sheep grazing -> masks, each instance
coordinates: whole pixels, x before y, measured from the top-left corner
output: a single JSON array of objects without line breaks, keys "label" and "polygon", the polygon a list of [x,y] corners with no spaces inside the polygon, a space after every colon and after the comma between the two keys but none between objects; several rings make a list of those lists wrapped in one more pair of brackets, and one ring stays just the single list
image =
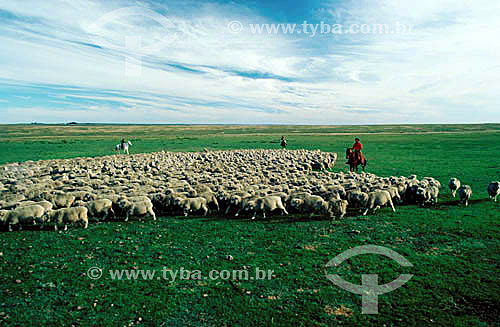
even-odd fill
[{"label": "sheep grazing", "polygon": [[328,212],[328,205],[326,201],[322,197],[315,195],[306,195],[302,198],[294,198],[291,202],[291,206],[296,210],[303,213],[308,212],[310,213],[310,216],[313,216],[315,213],[319,215],[323,214]]},{"label": "sheep grazing", "polygon": [[130,217],[142,217],[149,216],[156,220],[156,216],[153,210],[153,206],[151,201],[146,201],[132,202],[129,200],[124,199],[119,202],[119,206],[125,211],[126,215],[125,221],[128,221]]},{"label": "sheep grazing", "polygon": [[472,195],[472,190],[470,186],[468,185],[463,185],[458,189],[458,193],[460,198],[460,202],[464,204],[467,206],[469,205],[469,201]]},{"label": "sheep grazing", "polygon": [[448,185],[449,188],[453,197],[455,198],[456,196],[456,194],[461,185],[461,181],[456,178],[451,178]]},{"label": "sheep grazing", "polygon": [[189,213],[203,211],[203,215],[204,217],[208,213],[209,209],[207,205],[207,199],[202,197],[190,198],[179,198],[181,197],[174,199],[174,204],[179,207],[183,209],[184,216],[188,216]]},{"label": "sheep grazing", "polygon": [[245,211],[255,211],[251,219],[256,219],[257,212],[261,212],[263,214],[263,218],[266,218],[266,212],[271,212],[275,210],[280,209],[283,214],[288,215],[288,213],[283,204],[281,200],[281,197],[277,196],[266,196],[264,197],[260,197],[254,200],[248,202],[245,207]]},{"label": "sheep grazing", "polygon": [[331,218],[335,217],[341,219],[345,216],[347,212],[348,202],[347,200],[344,200],[333,198],[329,200],[328,205],[328,211],[330,215]]},{"label": "sheep grazing", "polygon": [[367,193],[359,191],[360,190],[355,190],[347,192],[347,202],[348,200],[350,206],[356,208],[361,208],[365,207],[369,197]]},{"label": "sheep grazing", "polygon": [[101,199],[92,201],[86,203],[85,207],[88,209],[88,216],[91,218],[95,218],[106,219],[111,216],[115,217],[115,214],[112,207],[112,201],[108,199]]},{"label": "sheep grazing", "polygon": [[389,205],[392,209],[394,213],[396,211],[393,204],[391,195],[388,191],[380,190],[378,191],[368,193],[368,198],[363,215],[366,216],[370,209],[374,213],[383,206]]},{"label": "sheep grazing", "polygon": [[418,187],[415,194],[417,202],[418,201],[420,201],[422,206],[426,204],[437,204],[438,200],[439,193],[439,189],[437,187],[431,186],[427,186],[429,187]]},{"label": "sheep grazing", "polygon": [[45,210],[42,206],[38,205],[27,205],[29,206],[24,206],[8,211],[2,211],[1,215],[5,217],[3,219],[7,225],[8,224],[9,231],[13,231],[12,226],[19,226],[20,231],[23,226],[28,226],[37,225],[37,223],[44,223],[44,218]]},{"label": "sheep grazing", "polygon": [[47,213],[48,222],[54,224],[54,230],[58,230],[58,227],[64,226],[64,230],[67,230],[69,224],[81,225],[84,229],[88,227],[88,209],[85,207],[72,207],[68,208],[63,208],[51,211]]},{"label": "sheep grazing", "polygon": [[500,194],[500,182],[496,181],[492,182],[488,185],[488,192],[490,199],[494,200],[494,202],[497,202],[497,199]]},{"label": "sheep grazing", "polygon": [[216,195],[211,191],[207,191],[205,192],[199,193],[199,197],[202,197],[206,199],[207,201],[207,205],[210,206],[211,206],[217,210],[215,211],[219,211],[220,209],[217,199]]}]

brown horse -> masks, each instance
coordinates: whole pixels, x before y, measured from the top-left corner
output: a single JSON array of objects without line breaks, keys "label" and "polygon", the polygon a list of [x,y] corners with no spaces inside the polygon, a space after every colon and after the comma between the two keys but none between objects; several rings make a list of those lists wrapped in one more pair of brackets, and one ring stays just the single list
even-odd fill
[{"label": "brown horse", "polygon": [[347,148],[346,153],[346,159],[348,159],[348,163],[350,166],[350,172],[354,172],[355,169],[357,173],[358,171],[358,166],[361,165],[364,173],[366,165],[366,160],[362,153],[359,153],[359,158],[355,151],[351,148]]}]

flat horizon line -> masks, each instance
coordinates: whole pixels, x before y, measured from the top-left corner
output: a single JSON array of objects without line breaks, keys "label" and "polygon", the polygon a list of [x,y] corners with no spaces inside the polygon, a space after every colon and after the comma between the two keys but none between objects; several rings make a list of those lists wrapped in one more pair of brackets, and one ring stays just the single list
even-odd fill
[{"label": "flat horizon line", "polygon": [[455,126],[460,125],[467,126],[490,125],[500,125],[500,122],[463,123],[376,123],[344,124],[299,124],[287,123],[289,124],[281,123],[112,123],[86,122],[78,123],[80,122],[60,123],[28,123],[24,122],[14,123],[0,123],[0,126],[11,125],[19,125],[34,126],[38,125],[53,126],[69,126],[100,125],[107,126],[105,125],[128,126],[430,126],[436,126],[440,125]]}]

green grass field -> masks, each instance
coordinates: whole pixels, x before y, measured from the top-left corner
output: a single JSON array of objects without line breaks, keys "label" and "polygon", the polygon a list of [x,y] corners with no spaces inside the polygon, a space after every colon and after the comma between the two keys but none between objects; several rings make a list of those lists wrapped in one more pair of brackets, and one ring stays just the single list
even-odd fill
[{"label": "green grass field", "polygon": [[[411,206],[397,207],[397,213],[383,209],[375,215],[364,217],[352,213],[339,222],[290,216],[253,221],[247,219],[166,217],[153,221],[109,222],[89,225],[87,230],[74,229],[64,232],[30,230],[0,234],[0,325],[34,326],[273,326],[500,326],[500,203],[489,202],[486,190],[489,181],[500,179],[500,124],[486,125],[330,126],[122,126],[84,125],[70,126],[18,125],[0,126],[0,163],[56,158],[91,157],[112,154],[114,145],[124,136],[133,141],[131,153],[162,151],[197,151],[209,149],[278,148],[280,135],[286,135],[290,149],[317,149],[339,153],[339,159],[333,171],[347,171],[342,155],[357,134],[363,141],[368,162],[367,170],[380,176],[403,175],[434,176],[444,185],[438,206],[430,208]],[[403,273],[415,274],[409,282],[395,291],[379,296],[379,315],[361,315],[361,297],[338,288],[325,277],[325,264],[338,254],[352,247],[368,244],[389,247],[407,258],[414,266],[404,269],[388,258],[375,255],[363,255],[350,259],[327,273],[337,273],[349,282],[361,284],[361,274],[379,273],[379,284],[390,282]],[[175,280],[112,280],[108,271],[122,269],[156,269],[159,273],[164,266],[171,269],[200,270],[205,276],[210,270],[261,269],[275,271],[271,280]],[[446,186],[450,177],[457,177],[473,188],[472,206],[465,208],[451,197]],[[104,269],[101,279],[91,280],[85,273],[93,266]]]}]

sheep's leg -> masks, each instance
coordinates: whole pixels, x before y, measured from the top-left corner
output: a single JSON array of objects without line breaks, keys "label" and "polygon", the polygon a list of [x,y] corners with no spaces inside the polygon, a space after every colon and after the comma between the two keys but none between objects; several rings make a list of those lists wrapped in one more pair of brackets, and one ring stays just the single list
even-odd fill
[{"label": "sheep's leg", "polygon": [[369,208],[366,208],[366,209],[363,214],[363,216],[366,216],[369,210]]},{"label": "sheep's leg", "polygon": [[229,205],[226,210],[225,213],[227,215],[229,211],[231,206]]},{"label": "sheep's leg", "polygon": [[203,216],[206,216],[208,212],[209,211],[207,206],[204,206],[203,208],[204,212]]},{"label": "sheep's leg", "polygon": [[254,214],[251,219],[254,220],[256,217],[257,212],[255,211],[254,210]]},{"label": "sheep's leg", "polygon": [[283,207],[281,208],[284,214],[287,215],[288,215],[288,214],[287,210]]},{"label": "sheep's leg", "polygon": [[265,220],[266,217],[266,213],[264,209],[263,211],[263,217]]},{"label": "sheep's leg", "polygon": [[241,209],[242,208],[238,209],[237,213],[235,214],[236,218],[239,214],[241,210]]},{"label": "sheep's leg", "polygon": [[58,227],[56,223],[54,226],[54,231],[58,231]]},{"label": "sheep's leg", "polygon": [[67,228],[67,224],[65,224],[64,229],[64,231],[67,231],[68,227]]},{"label": "sheep's leg", "polygon": [[390,201],[390,205],[394,213],[395,212],[396,212],[394,205],[392,201]]},{"label": "sheep's leg", "polygon": [[10,233],[11,232],[13,231],[12,226],[13,225],[9,223],[8,229]]},{"label": "sheep's leg", "polygon": [[156,216],[153,210],[151,209],[149,212],[153,219],[154,220],[156,220]]}]

